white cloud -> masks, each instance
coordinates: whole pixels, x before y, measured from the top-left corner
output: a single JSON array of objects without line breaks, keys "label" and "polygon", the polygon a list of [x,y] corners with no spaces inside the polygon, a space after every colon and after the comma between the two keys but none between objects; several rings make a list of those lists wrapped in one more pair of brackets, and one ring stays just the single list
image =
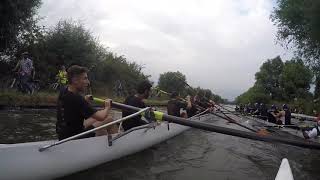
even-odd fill
[{"label": "white cloud", "polygon": [[144,71],[152,76],[152,80],[156,81],[160,73],[178,70],[187,75],[188,82],[194,86],[200,86],[211,89],[224,97],[231,99],[238,95],[253,85],[255,73],[264,60],[280,55],[290,56],[291,53],[285,54],[283,49],[275,44],[275,28],[269,18],[274,3],[269,0],[179,0],[164,0],[160,1],[144,0],[130,1],[132,0],[45,0],[39,14],[45,17],[43,23],[47,25],[54,25],[59,19],[80,19],[103,43],[119,54],[123,54],[129,59],[145,65]]}]

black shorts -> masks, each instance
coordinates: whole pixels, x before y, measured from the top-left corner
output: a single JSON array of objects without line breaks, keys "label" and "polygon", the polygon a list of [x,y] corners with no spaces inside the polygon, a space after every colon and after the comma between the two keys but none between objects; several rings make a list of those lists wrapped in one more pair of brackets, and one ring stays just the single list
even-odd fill
[{"label": "black shorts", "polygon": [[122,124],[122,128],[126,131],[130,129],[135,127],[140,126],[147,124],[148,123],[140,119],[129,119],[125,121],[124,120]]},{"label": "black shorts", "polygon": [[[96,133],[95,135],[95,132],[92,132],[87,134],[83,136],[82,136],[79,138],[77,139],[82,139],[86,138],[95,137]],[[83,130],[83,132],[90,130],[95,128],[95,127],[91,125],[92,126],[90,126]]]},{"label": "black shorts", "polygon": [[[90,126],[87,128],[82,130],[82,132],[74,133],[70,133],[63,131],[59,132],[58,135],[58,139],[61,140],[65,139],[70,137],[81,133],[95,128],[94,126]],[[76,139],[81,139],[95,137],[95,132],[90,132],[92,133],[89,133],[78,138]]]}]

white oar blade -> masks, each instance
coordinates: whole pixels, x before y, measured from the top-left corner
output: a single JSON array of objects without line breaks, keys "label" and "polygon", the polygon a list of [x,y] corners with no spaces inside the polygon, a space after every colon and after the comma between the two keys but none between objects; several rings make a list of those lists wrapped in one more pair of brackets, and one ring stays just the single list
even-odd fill
[{"label": "white oar blade", "polygon": [[275,180],[294,180],[290,165],[289,164],[288,159],[284,158],[284,160],[283,158],[277,174]]}]

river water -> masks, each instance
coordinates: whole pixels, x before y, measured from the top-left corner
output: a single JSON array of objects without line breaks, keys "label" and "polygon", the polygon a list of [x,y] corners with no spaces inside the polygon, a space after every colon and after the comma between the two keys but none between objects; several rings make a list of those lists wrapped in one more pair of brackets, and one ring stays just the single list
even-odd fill
[{"label": "river water", "polygon": [[[163,179],[170,180],[191,180],[195,179],[208,180],[218,179],[227,180],[240,180],[244,179],[249,180],[254,179],[265,180],[274,179],[282,158],[288,158],[296,180],[315,180],[320,179],[320,151],[306,149],[285,145],[268,143],[249,140],[195,129],[191,129],[173,138],[146,150],[114,161],[103,164],[85,171],[70,175],[59,179],[64,180],[75,179],[82,180],[105,180],[142,179],[159,180]],[[8,110],[0,112],[0,143],[16,143],[47,140],[56,138],[55,131],[55,110]],[[235,125],[227,123],[223,120],[213,116],[208,122],[216,125],[244,130]],[[290,138],[294,137],[284,132],[277,134]],[[113,111],[115,117],[119,117],[121,113]]]}]

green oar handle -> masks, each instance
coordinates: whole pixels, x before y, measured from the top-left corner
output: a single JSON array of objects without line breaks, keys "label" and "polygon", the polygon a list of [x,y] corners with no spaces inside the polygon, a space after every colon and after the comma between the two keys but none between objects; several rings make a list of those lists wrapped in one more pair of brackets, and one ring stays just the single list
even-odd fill
[{"label": "green oar handle", "polygon": [[[162,121],[163,119],[163,114],[165,113],[157,111],[153,111],[155,118],[158,121]],[[93,97],[93,101],[97,103],[103,103],[106,101],[104,100],[99,98]],[[112,102],[111,106],[120,107],[126,106],[123,104],[115,102]],[[145,116],[145,112],[144,112],[140,114],[143,116]],[[140,108],[135,109],[138,111],[139,109]]]}]

